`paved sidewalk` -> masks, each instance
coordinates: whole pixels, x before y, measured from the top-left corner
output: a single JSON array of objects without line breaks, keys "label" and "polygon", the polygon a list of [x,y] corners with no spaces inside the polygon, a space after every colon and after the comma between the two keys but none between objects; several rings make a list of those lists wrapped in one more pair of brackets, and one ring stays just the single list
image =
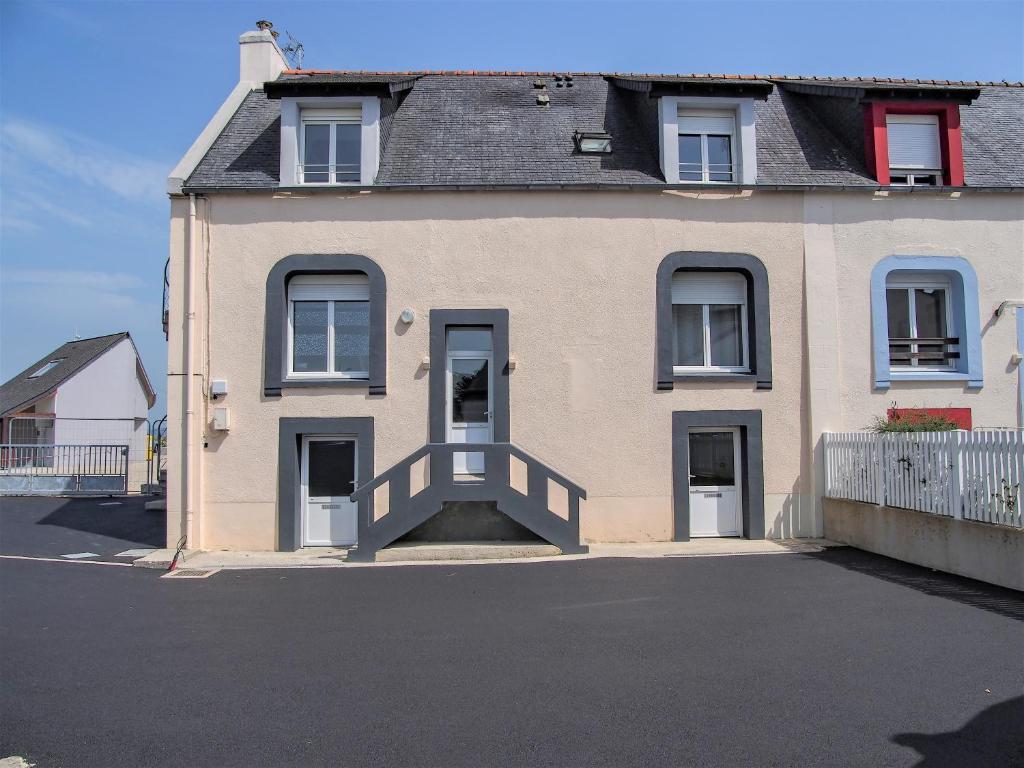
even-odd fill
[{"label": "paved sidewalk", "polygon": [[[290,552],[228,551],[185,551],[178,565],[199,569],[335,568],[383,567],[408,565],[499,564],[531,563],[603,558],[642,558],[756,555],[819,552],[828,547],[841,545],[822,539],[751,540],[732,538],[728,539],[696,539],[686,542],[621,543],[591,543],[587,554],[501,557],[501,550],[528,549],[511,543],[503,544],[484,542],[439,546],[440,559],[424,559],[422,552],[435,545],[411,546],[408,559],[390,559],[384,562],[366,563],[346,562],[347,550],[343,548],[308,548]],[[136,567],[167,568],[174,554],[172,549],[161,549],[135,561]],[[456,558],[442,556],[456,549],[462,550]]]}]

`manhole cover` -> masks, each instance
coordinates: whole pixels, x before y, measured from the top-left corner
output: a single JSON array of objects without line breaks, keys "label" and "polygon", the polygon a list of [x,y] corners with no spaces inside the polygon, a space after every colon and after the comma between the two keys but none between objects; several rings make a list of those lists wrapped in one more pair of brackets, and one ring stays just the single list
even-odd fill
[{"label": "manhole cover", "polygon": [[221,569],[212,569],[178,568],[163,575],[161,578],[171,578],[198,579],[207,578],[218,572]]}]

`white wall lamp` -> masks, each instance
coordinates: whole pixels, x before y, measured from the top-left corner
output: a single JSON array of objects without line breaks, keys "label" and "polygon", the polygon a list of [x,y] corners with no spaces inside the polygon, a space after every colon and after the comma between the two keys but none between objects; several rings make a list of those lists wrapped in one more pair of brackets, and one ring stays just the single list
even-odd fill
[{"label": "white wall lamp", "polygon": [[404,308],[401,312],[399,318],[401,322],[407,325],[411,324],[415,318],[415,313],[413,309],[409,308]]}]

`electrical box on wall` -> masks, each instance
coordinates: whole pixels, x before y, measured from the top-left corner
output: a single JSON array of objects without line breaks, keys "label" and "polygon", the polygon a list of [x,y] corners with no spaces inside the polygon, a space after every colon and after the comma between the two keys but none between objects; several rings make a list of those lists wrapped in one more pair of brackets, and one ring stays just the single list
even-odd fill
[{"label": "electrical box on wall", "polygon": [[210,389],[211,395],[215,398],[226,395],[228,392],[228,385],[226,380],[220,379],[212,380]]},{"label": "electrical box on wall", "polygon": [[229,409],[226,407],[217,407],[213,409],[213,429],[217,431],[229,431]]}]

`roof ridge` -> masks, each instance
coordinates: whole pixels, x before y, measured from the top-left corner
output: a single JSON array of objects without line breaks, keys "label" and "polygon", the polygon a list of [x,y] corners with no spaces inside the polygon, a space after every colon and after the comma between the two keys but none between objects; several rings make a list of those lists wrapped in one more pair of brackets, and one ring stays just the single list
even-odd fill
[{"label": "roof ridge", "polygon": [[107,334],[103,334],[91,337],[75,338],[64,343],[69,344],[96,340],[106,338],[110,338],[118,336],[126,336],[130,335],[128,331],[123,331]]},{"label": "roof ridge", "polygon": [[389,76],[419,77],[426,76],[553,76],[560,75],[632,78],[675,78],[826,82],[833,83],[848,83],[871,82],[885,84],[955,86],[974,87],[983,86],[1024,87],[1024,81],[1009,81],[959,80],[868,76],[833,76],[811,75],[698,73],[655,73],[599,71],[545,70],[355,70],[335,69],[286,69],[281,74],[287,76],[310,75]]}]

